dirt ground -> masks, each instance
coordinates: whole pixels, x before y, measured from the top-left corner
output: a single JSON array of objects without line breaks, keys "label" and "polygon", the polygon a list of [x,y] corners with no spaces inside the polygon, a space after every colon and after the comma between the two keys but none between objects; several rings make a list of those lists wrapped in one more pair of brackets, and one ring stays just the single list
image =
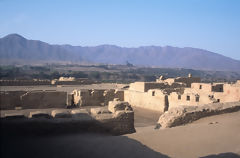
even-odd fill
[{"label": "dirt ground", "polygon": [[158,117],[156,112],[138,108],[134,108],[135,112],[135,117],[136,133],[119,136],[113,136],[90,133],[68,134],[69,135],[39,136],[9,137],[1,137],[1,157],[31,157],[38,158],[42,157],[61,158],[70,157],[77,158],[81,157],[96,158],[110,158],[114,157],[119,158],[127,157],[134,158],[166,158],[170,157],[183,158],[194,158],[198,157],[209,158],[238,158],[240,154],[240,112],[225,114],[204,118],[187,125],[166,129],[155,130],[154,126]]}]

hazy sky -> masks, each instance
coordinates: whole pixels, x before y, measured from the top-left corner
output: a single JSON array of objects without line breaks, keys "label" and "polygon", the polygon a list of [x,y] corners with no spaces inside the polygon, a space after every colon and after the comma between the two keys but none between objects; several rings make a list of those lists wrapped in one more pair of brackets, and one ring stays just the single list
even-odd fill
[{"label": "hazy sky", "polygon": [[11,33],[17,33],[29,39],[36,39],[53,44],[66,44],[86,46],[94,46],[104,44],[111,44],[128,47],[134,47],[151,45],[162,46],[192,47],[205,49],[231,57],[240,60],[240,0],[74,0],[0,0],[0,38]]}]

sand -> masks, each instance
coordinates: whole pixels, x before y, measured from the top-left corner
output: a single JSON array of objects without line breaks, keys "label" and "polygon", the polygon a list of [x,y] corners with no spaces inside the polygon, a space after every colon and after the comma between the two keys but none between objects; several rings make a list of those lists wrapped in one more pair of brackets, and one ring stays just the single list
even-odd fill
[{"label": "sand", "polygon": [[207,158],[224,157],[230,157],[235,158],[240,156],[240,111],[238,112],[214,116],[201,119],[191,124],[167,129],[154,130],[154,125],[158,117],[156,112],[138,108],[134,108],[135,112],[135,122],[137,133],[129,134],[122,136],[118,136],[102,135],[94,133],[85,133],[62,135],[34,136],[12,137],[1,136],[1,157],[26,157],[43,158],[41,157],[62,158],[68,157],[75,158],[129,158],[166,158],[170,157],[185,158],[190,158],[203,157]]},{"label": "sand", "polygon": [[[153,130],[153,127],[136,127],[137,133],[125,135],[128,137],[138,141],[152,149],[163,154],[167,155],[171,157],[182,157],[186,158],[191,157],[201,157],[214,154],[225,153],[234,153],[240,155],[240,112],[231,113],[225,114],[204,118],[187,125],[183,126],[176,127],[168,129],[157,130]],[[226,157],[231,156],[229,155],[231,154],[223,156]]]}]

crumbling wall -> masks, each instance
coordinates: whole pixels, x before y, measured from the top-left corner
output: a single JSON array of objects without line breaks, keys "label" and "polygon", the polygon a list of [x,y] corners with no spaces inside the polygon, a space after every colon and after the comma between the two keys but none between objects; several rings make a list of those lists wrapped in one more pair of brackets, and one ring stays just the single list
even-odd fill
[{"label": "crumbling wall", "polygon": [[136,83],[131,83],[130,86],[129,90],[134,91],[142,92],[146,92],[151,89],[159,89],[174,88],[179,88],[187,86],[185,84],[177,83],[173,83],[169,84],[166,82],[134,82]]},{"label": "crumbling wall", "polygon": [[[22,134],[26,135],[37,134],[47,134],[68,133],[91,132],[104,133],[116,135],[120,135],[135,132],[134,123],[134,113],[131,108],[130,109],[128,104],[128,108],[122,108],[118,107],[114,112],[107,111],[106,113],[101,113],[93,115],[89,114],[86,109],[55,109],[29,110],[1,111],[1,125],[2,129],[1,134],[14,135]],[[103,109],[99,111],[104,111]]]},{"label": "crumbling wall", "polygon": [[199,77],[177,77],[179,78],[175,78],[174,82],[178,82],[185,83],[187,87],[191,87],[191,84],[194,83],[199,83],[201,81]]},{"label": "crumbling wall", "polygon": [[23,109],[31,109],[50,108],[66,108],[67,102],[67,92],[55,91],[31,91],[26,93],[21,96],[20,97]]},{"label": "crumbling wall", "polygon": [[50,108],[65,108],[68,103],[67,94],[67,92],[55,91],[10,91],[4,92],[6,91],[1,91],[0,94],[0,105],[1,109],[7,110],[11,110],[17,108],[28,109],[33,108],[31,109]]},{"label": "crumbling wall", "polygon": [[191,84],[194,83],[198,83],[202,80],[198,77],[192,77],[190,73],[189,76],[190,77],[184,77],[170,78],[164,79],[164,77],[162,76],[158,79],[156,79],[156,82],[161,83],[166,83],[170,85],[174,83],[185,83],[187,87],[191,87]]},{"label": "crumbling wall", "polygon": [[116,90],[112,89],[108,90],[96,90],[92,89],[94,90],[75,90],[73,91],[74,97],[73,95],[74,104],[80,106],[100,106],[107,105],[109,101],[111,101],[115,98],[119,98],[119,100],[123,101],[124,99],[124,91],[120,90]]},{"label": "crumbling wall", "polygon": [[166,111],[163,115],[161,115],[158,121],[158,127],[164,128],[168,128],[177,126],[185,124],[190,123],[201,118],[214,115],[232,112],[239,111],[240,109],[240,102],[231,102],[227,103],[216,103],[208,104],[200,106],[181,106],[174,108],[170,109],[167,113]]},{"label": "crumbling wall", "polygon": [[25,93],[27,92],[24,91],[1,91],[0,94],[0,109],[2,110],[15,109],[15,107],[21,107],[21,105],[20,96],[24,94]]},{"label": "crumbling wall", "polygon": [[0,86],[21,86],[36,85],[50,85],[51,83],[51,81],[49,80],[0,80]]}]

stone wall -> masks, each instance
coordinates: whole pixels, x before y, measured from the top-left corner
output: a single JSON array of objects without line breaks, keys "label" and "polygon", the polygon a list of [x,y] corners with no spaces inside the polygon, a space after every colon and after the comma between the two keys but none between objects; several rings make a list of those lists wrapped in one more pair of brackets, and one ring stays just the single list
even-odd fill
[{"label": "stone wall", "polygon": [[156,126],[163,128],[168,128],[177,126],[193,122],[194,121],[204,117],[215,115],[232,112],[239,111],[240,109],[240,102],[231,102],[227,103],[217,103],[207,104],[200,106],[181,106],[174,108],[173,108],[161,115],[158,121],[158,125]]}]

